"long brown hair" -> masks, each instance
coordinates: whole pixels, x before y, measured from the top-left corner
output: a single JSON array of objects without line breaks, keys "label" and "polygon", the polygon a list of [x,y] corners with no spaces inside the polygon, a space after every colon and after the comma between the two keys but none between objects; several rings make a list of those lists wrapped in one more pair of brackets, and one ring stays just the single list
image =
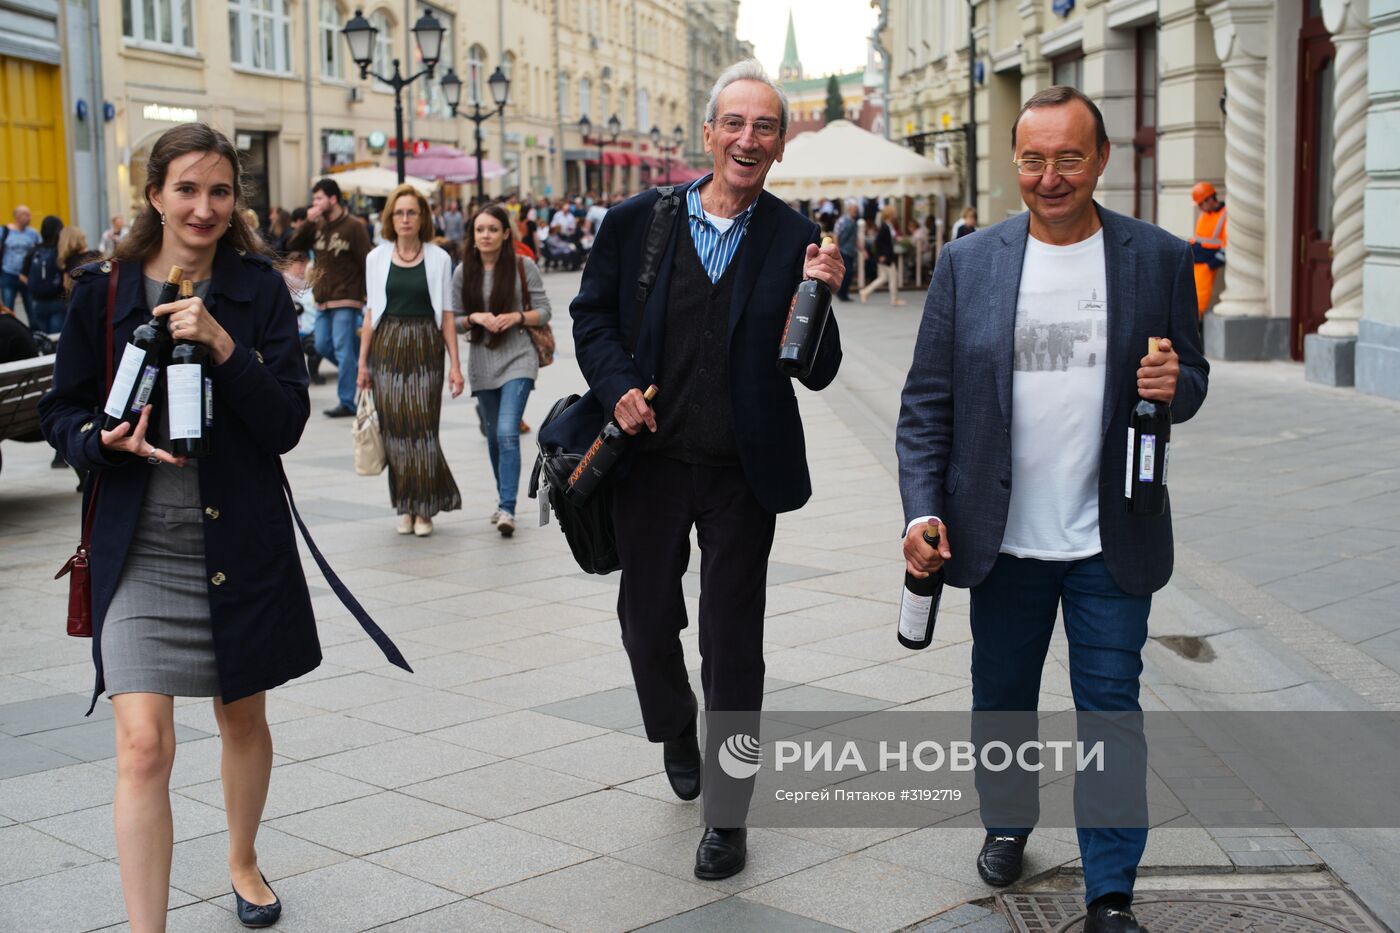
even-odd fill
[{"label": "long brown hair", "polygon": [[[517,313],[516,298],[518,291],[517,259],[513,229],[508,212],[498,205],[492,204],[483,207],[472,216],[467,225],[463,247],[463,280],[461,306],[467,315],[482,310],[495,314]],[[475,244],[475,220],[483,214],[489,215],[500,223],[503,230],[503,239],[493,272],[492,289],[484,309],[480,307],[484,277],[484,267],[480,253]],[[484,342],[487,347],[494,348],[505,335],[487,332],[481,325],[471,325],[467,335],[468,342]],[[519,304],[524,305],[523,295]]]},{"label": "long brown hair", "polygon": [[243,217],[246,187],[241,164],[235,147],[223,133],[203,123],[186,123],[174,127],[162,134],[156,142],[148,159],[144,193],[146,202],[133,223],[130,232],[117,246],[114,256],[117,261],[139,263],[156,254],[162,246],[163,234],[161,217],[150,201],[151,192],[163,190],[170,163],[175,159],[190,153],[213,153],[227,160],[232,168],[235,205],[229,228],[219,240],[241,250],[271,256],[270,250]]}]

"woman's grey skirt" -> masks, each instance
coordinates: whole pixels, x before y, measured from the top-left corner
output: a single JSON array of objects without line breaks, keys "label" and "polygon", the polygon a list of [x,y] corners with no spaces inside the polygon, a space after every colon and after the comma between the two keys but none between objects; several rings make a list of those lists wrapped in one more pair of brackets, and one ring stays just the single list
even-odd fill
[{"label": "woman's grey skirt", "polygon": [[[146,692],[175,696],[216,696],[221,694],[215,657],[204,550],[202,511],[197,507],[172,507],[153,504],[148,496],[128,551],[124,568],[101,631],[101,654],[107,694]],[[178,467],[164,466],[157,469],[174,471]]]}]

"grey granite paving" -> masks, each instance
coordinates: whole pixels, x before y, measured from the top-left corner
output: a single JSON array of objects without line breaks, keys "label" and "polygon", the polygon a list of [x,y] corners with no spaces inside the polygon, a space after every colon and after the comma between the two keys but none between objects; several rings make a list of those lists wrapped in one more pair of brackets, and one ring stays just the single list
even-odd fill
[{"label": "grey granite paving", "polygon": [[[721,883],[698,883],[691,871],[702,811],[675,799],[661,771],[660,749],[646,741],[616,618],[616,579],[579,573],[556,526],[534,528],[523,496],[517,536],[503,541],[486,522],[495,494],[470,402],[444,402],[442,438],[465,508],[439,517],[430,539],[396,536],[382,480],[352,474],[346,424],[314,415],[286,468],[320,547],[417,668],[411,675],[388,666],[326,586],[303,550],[326,659],[320,669],[268,696],[277,757],[258,852],[287,909],[278,930],[846,930],[1002,933],[1006,921],[973,901],[989,894],[972,867],[981,831],[944,828],[754,828],[747,871]],[[1202,415],[1177,430],[1173,475],[1177,573],[1155,600],[1142,699],[1148,709],[1400,709],[1400,405],[1308,385],[1290,364],[1219,364]],[[910,654],[891,633],[900,572],[892,429],[918,311],[875,304],[840,308],[847,351],[842,376],[827,393],[800,392],[815,492],[805,509],[779,517],[767,589],[765,707],[777,714],[831,710],[831,724],[883,709],[968,709],[970,648],[966,592],[949,590],[933,648]],[[125,928],[110,816],[115,772],[109,704],[84,719],[92,679],[88,644],[61,634],[67,592],[51,573],[70,554],[78,510],[69,475],[50,470],[44,447],[7,443],[0,487],[0,884],[0,930],[78,931]],[[1334,868],[1392,926],[1400,922],[1394,830],[1213,830],[1178,822],[1150,834],[1144,879],[1226,873]],[[179,700],[173,803],[176,830],[169,930],[232,930],[217,728],[208,700]],[[1042,829],[1028,853],[1032,883],[1079,884],[1073,832]],[[555,397],[582,387],[565,325],[557,364],[543,371],[525,418],[536,426]],[[1063,709],[1071,702],[1064,639],[1056,635],[1043,679],[1042,706]],[[1209,663],[1187,660],[1167,647],[1169,635],[1197,636],[1212,648]],[[546,279],[557,308],[565,307],[578,277],[559,273]],[[688,666],[701,663],[694,624],[682,636]],[[693,620],[700,584],[694,571],[682,581]],[[330,387],[312,389],[313,413],[330,405]]]}]

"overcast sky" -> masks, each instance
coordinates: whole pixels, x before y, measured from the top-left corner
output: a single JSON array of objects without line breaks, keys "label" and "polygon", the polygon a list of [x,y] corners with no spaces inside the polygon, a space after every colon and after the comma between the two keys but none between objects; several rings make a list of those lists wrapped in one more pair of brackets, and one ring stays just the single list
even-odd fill
[{"label": "overcast sky", "polygon": [[739,38],[754,43],[756,57],[775,77],[783,57],[789,8],[793,14],[799,55],[807,76],[813,77],[865,68],[867,39],[878,20],[878,11],[870,7],[869,0],[776,0],[741,0],[737,31]]}]

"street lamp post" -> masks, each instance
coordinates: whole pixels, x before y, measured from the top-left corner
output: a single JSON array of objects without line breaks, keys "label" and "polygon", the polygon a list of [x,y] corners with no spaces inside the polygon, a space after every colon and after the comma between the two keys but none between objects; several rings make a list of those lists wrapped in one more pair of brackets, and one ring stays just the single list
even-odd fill
[{"label": "street lamp post", "polygon": [[479,95],[472,102],[473,111],[469,113],[459,111],[463,82],[450,67],[440,82],[453,116],[460,116],[474,123],[476,171],[476,202],[479,208],[484,202],[484,182],[482,164],[483,155],[481,125],[495,115],[503,112],[508,103],[510,81],[499,65],[487,81],[494,106],[491,110],[484,109]]},{"label": "street lamp post", "polygon": [[678,125],[673,130],[671,136],[673,144],[668,146],[662,143],[662,135],[659,127],[653,126],[650,131],[650,137],[653,143],[664,155],[664,172],[663,177],[669,182],[671,154],[678,151],[682,147],[684,140],[684,128]]},{"label": "street lamp post", "polygon": [[379,31],[364,18],[361,10],[357,9],[354,16],[341,31],[349,44],[352,59],[359,68],[361,80],[371,75],[393,88],[395,103],[395,128],[397,143],[396,163],[398,182],[402,184],[405,178],[405,148],[402,97],[402,89],[421,76],[432,77],[435,67],[440,58],[445,30],[431,12],[425,12],[415,24],[412,32],[425,68],[405,78],[401,73],[399,58],[393,59],[393,74],[388,76],[370,71],[376,37]]},{"label": "street lamp post", "polygon": [[604,197],[607,193],[606,173],[603,162],[604,154],[604,147],[617,142],[621,132],[621,122],[616,114],[612,115],[607,122],[608,137],[606,139],[601,133],[596,137],[592,137],[592,125],[586,113],[580,118],[578,125],[584,145],[597,145],[599,154],[600,180],[600,197]]}]

